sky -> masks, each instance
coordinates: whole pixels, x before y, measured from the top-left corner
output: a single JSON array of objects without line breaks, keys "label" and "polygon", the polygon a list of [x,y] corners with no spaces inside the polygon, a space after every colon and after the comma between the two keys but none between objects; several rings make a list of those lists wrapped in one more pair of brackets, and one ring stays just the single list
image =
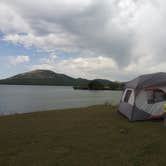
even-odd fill
[{"label": "sky", "polygon": [[58,73],[63,73],[76,78],[81,77],[89,79],[100,78],[113,80],[126,81],[132,79],[137,76],[145,73],[166,72],[166,29],[166,1],[162,0],[99,0],[27,0],[0,0],[0,79],[24,72],[37,69],[46,69],[54,71]]}]

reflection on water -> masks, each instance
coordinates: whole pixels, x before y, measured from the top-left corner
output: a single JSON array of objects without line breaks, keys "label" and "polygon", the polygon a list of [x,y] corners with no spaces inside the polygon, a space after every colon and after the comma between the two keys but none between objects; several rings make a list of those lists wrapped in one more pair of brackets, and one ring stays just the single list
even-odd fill
[{"label": "reflection on water", "polygon": [[121,91],[97,91],[79,90],[75,90],[74,91],[72,87],[56,86],[26,86],[20,85],[0,85],[0,114],[8,114],[38,111],[53,109],[58,109],[71,108],[87,106],[99,104],[103,104],[107,102],[113,104],[118,104],[121,95]]}]

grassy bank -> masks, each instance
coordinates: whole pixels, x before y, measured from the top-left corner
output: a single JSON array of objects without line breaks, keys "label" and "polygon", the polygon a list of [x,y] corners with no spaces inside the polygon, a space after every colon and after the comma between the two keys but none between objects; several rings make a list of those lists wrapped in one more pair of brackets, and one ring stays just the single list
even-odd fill
[{"label": "grassy bank", "polygon": [[136,166],[161,166],[165,165],[166,143],[166,128],[164,128],[162,122],[130,122],[116,112],[116,107],[108,106],[94,106],[92,107],[59,111],[53,111],[33,113],[0,117],[0,166],[77,166]]}]

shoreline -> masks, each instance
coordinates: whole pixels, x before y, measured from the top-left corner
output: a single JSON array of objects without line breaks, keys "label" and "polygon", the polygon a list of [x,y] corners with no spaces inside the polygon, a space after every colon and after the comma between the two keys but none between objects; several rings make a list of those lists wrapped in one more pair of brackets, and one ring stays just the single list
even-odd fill
[{"label": "shoreline", "polygon": [[102,107],[107,106],[105,107],[109,106],[113,107],[117,107],[117,105],[107,103],[105,104],[101,104],[93,105],[78,107],[68,108],[54,109],[43,110],[39,110],[28,112],[22,112],[14,113],[0,114],[0,118],[3,117],[11,116],[24,115],[36,113],[50,112],[57,111],[55,112],[60,111],[68,111],[72,110],[87,109],[93,107]]}]

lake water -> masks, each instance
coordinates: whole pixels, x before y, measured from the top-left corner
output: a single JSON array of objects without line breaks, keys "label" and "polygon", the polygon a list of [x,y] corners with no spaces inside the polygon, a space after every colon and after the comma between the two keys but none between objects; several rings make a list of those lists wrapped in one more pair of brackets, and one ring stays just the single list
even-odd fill
[{"label": "lake water", "polygon": [[56,86],[39,86],[7,85],[0,85],[0,114],[2,115],[18,113],[23,113],[28,112],[39,111],[55,109],[74,108],[87,106],[107,103],[114,104],[118,104],[121,95],[121,91],[97,91],[79,90],[75,90],[74,91],[72,87]]}]

